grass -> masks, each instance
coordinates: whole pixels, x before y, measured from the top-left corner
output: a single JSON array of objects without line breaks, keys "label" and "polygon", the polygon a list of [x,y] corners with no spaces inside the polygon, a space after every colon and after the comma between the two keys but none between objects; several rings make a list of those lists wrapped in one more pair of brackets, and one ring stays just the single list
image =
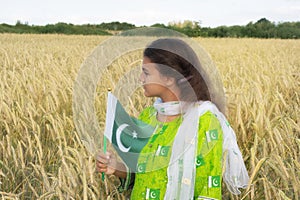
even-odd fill
[{"label": "grass", "polygon": [[[95,171],[94,155],[90,155],[82,144],[73,122],[72,105],[73,84],[81,64],[97,45],[108,37],[98,36],[33,35],[1,34],[0,39],[0,102],[0,149],[1,155],[0,166],[0,198],[5,199],[124,199],[123,195],[116,192],[118,181],[115,176],[107,177],[103,183],[101,177]],[[238,142],[245,160],[251,181],[250,187],[242,191],[241,196],[232,196],[223,184],[223,199],[300,199],[300,113],[300,40],[252,39],[237,39],[195,38],[211,55],[219,70],[226,90],[227,103],[229,120],[236,131]],[[98,85],[96,102],[97,112],[102,129],[105,112],[105,95],[107,86],[114,88],[114,82],[126,71],[123,66],[132,66],[140,54],[135,54],[128,57],[119,59],[113,63],[111,69]],[[130,103],[135,107],[129,112],[136,114],[151,101],[146,101],[138,91],[132,97]]]}]

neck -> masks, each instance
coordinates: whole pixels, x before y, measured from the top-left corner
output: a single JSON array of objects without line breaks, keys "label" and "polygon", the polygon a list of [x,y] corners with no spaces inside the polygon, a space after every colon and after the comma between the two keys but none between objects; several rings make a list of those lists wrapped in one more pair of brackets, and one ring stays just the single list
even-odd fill
[{"label": "neck", "polygon": [[[173,99],[169,98],[168,101],[163,101],[163,103],[154,103],[154,106],[157,111],[157,113],[156,117],[158,121],[163,122],[168,122],[172,121],[178,117],[181,116],[181,112],[178,112],[178,106],[180,106],[180,104],[179,103],[173,104],[165,104],[172,101],[178,101],[178,99]],[[170,108],[171,105],[171,110]]]},{"label": "neck", "polygon": [[166,93],[160,96],[160,97],[162,100],[162,102],[178,101],[179,101],[178,95],[177,95],[174,93],[169,92],[171,93]]}]

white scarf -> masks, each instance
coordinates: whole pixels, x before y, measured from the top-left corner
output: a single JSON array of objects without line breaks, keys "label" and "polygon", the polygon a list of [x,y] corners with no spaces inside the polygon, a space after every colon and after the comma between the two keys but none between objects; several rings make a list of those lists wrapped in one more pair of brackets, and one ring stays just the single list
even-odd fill
[{"label": "white scarf", "polygon": [[184,102],[170,102],[162,103],[159,98],[154,104],[154,106],[158,112],[164,115],[174,115],[183,113],[183,120],[176,134],[173,145],[169,165],[167,170],[168,180],[166,193],[164,198],[165,200],[174,199],[179,200],[193,199],[194,195],[195,175],[196,171],[195,160],[195,156],[197,151],[198,133],[198,118],[208,111],[212,112],[218,119],[222,128],[223,134],[223,155],[226,155],[225,159],[225,171],[223,175],[223,178],[230,192],[234,194],[240,194],[239,188],[246,188],[248,184],[249,178],[241,153],[237,144],[235,133],[224,116],[211,101],[190,103]]}]

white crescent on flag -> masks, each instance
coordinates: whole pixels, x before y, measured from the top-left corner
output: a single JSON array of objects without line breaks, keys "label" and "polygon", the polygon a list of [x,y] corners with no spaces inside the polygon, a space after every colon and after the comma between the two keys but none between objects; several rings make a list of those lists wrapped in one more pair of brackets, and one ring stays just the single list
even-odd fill
[{"label": "white crescent on flag", "polygon": [[214,187],[219,187],[220,183],[218,178],[213,178],[212,183]]},{"label": "white crescent on flag", "polygon": [[118,147],[122,152],[127,152],[129,151],[131,147],[127,147],[127,149],[123,144],[120,137],[121,137],[121,135],[124,129],[130,125],[127,124],[123,124],[119,126],[116,132],[116,139]]},{"label": "white crescent on flag", "polygon": [[156,192],[155,191],[151,191],[150,194],[150,198],[154,199],[157,198]]},{"label": "white crescent on flag", "polygon": [[201,164],[201,159],[197,158],[196,159],[196,166],[201,166],[202,162]]},{"label": "white crescent on flag", "polygon": [[213,179],[212,183],[214,187],[215,187],[219,186],[219,182],[218,179],[214,178],[216,179]]},{"label": "white crescent on flag", "polygon": [[166,156],[167,152],[166,154],[166,148],[162,148],[161,151],[161,155]]},{"label": "white crescent on flag", "polygon": [[213,131],[211,134],[211,138],[214,140],[216,140],[218,136],[217,137],[217,132]]}]

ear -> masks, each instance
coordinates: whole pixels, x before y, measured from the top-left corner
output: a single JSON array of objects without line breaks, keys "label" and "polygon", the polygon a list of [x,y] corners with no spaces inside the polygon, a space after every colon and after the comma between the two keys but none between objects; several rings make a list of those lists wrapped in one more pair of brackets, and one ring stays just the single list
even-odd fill
[{"label": "ear", "polygon": [[176,85],[176,81],[174,77],[165,76],[164,78],[165,80],[166,86],[169,87]]}]

